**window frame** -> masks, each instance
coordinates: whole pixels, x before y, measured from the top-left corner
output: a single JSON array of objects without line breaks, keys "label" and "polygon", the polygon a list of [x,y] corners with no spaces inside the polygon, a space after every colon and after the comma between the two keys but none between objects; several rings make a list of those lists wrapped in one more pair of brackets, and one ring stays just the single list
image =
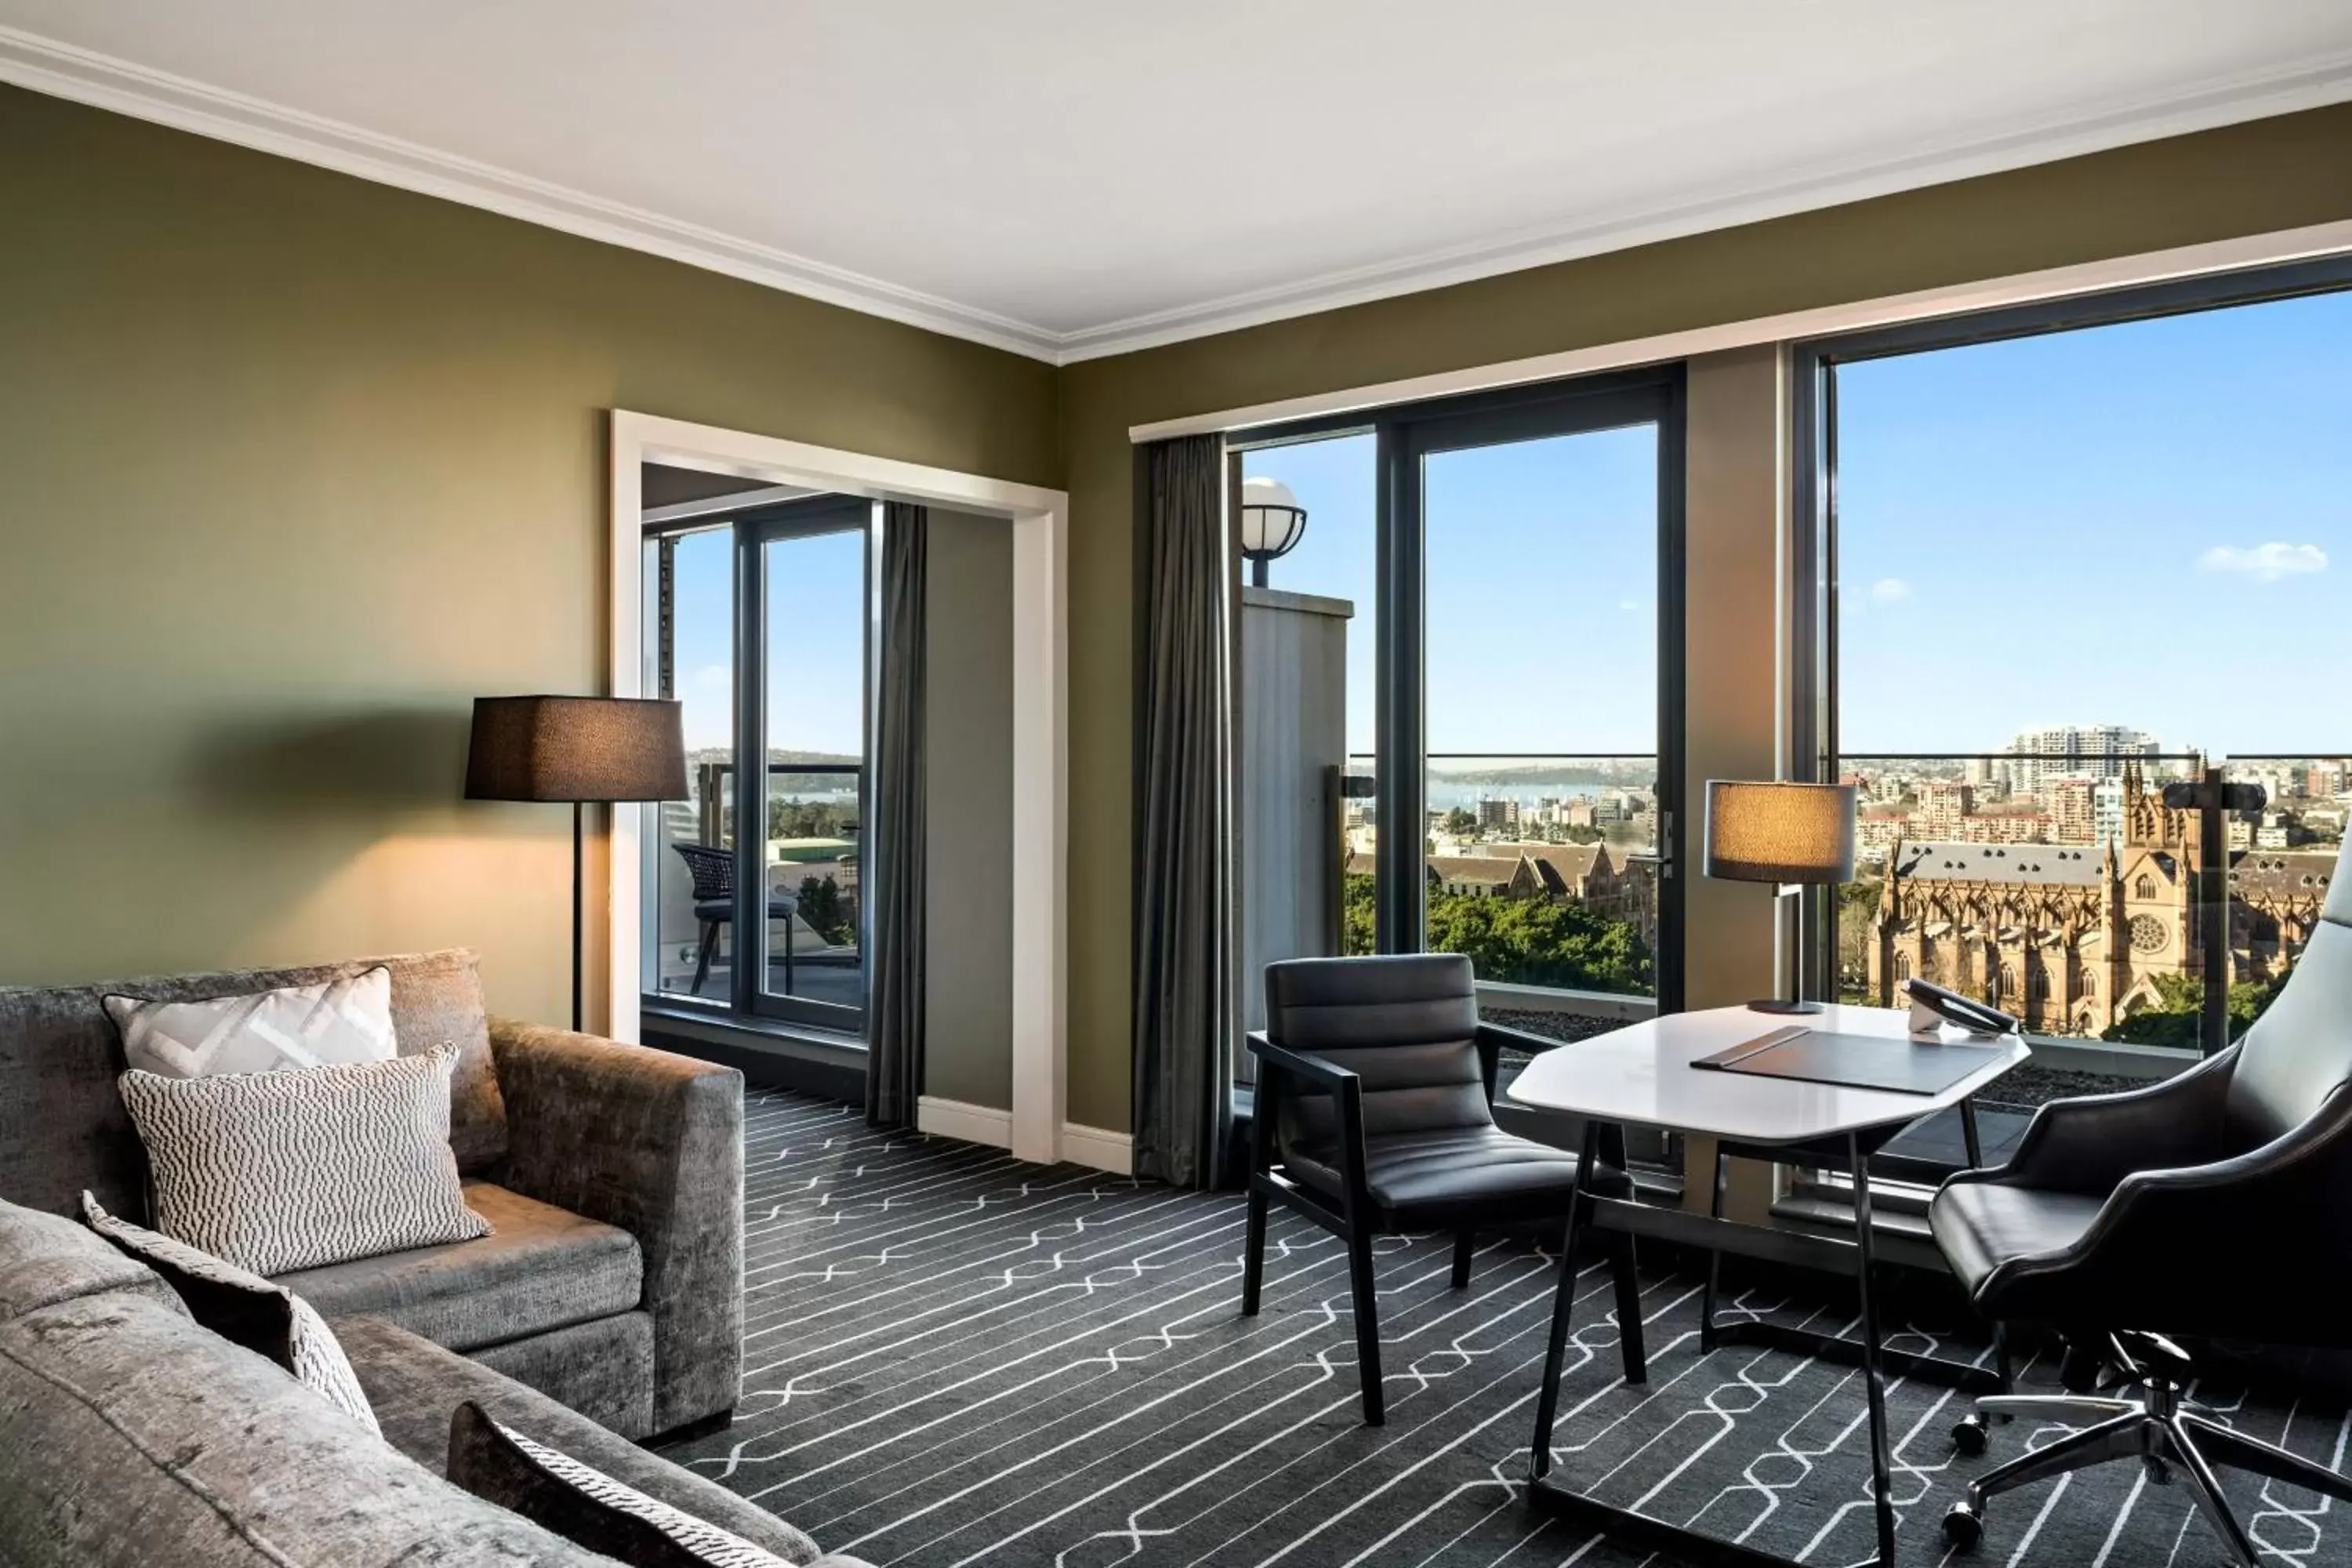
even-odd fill
[{"label": "window frame", "polygon": [[[1423,822],[1426,816],[1425,544],[1420,479],[1421,458],[1437,453],[1649,424],[1657,430],[1657,780],[1660,864],[1653,992],[1658,1013],[1684,1007],[1685,782],[1686,373],[1681,361],[1531,384],[1229,432],[1225,447],[1235,476],[1245,453],[1265,447],[1370,433],[1375,437],[1375,812],[1381,823]],[[1376,951],[1384,953],[1423,951],[1427,878],[1419,837],[1382,833],[1375,863]]]},{"label": "window frame", "polygon": [[[648,1017],[674,1008],[716,1026],[782,1023],[838,1033],[863,1051],[874,910],[860,889],[858,1003],[855,1006],[772,994],[762,984],[767,956],[766,868],[768,647],[765,636],[770,596],[766,546],[774,541],[854,531],[861,542],[859,668],[862,679],[857,804],[863,857],[865,825],[870,818],[879,647],[877,580],[883,507],[864,496],[825,494],[712,510],[688,519],[644,523],[640,535],[647,545],[693,533],[728,533],[730,563],[730,736],[735,759],[733,794],[728,815],[736,858],[728,993],[724,999],[646,991],[639,978],[640,1011]],[[657,892],[640,911],[658,907]]]},{"label": "window frame", "polygon": [[[2305,260],[2246,268],[2083,293],[2025,304],[1942,315],[1795,342],[1790,344],[1790,580],[1789,753],[1791,777],[1819,783],[1834,777],[1843,755],[1838,727],[1837,370],[1843,364],[2352,290],[2352,254]],[[1800,898],[1800,994],[1815,999],[1837,996],[1836,905],[1829,889],[1808,887]],[[2200,902],[2208,950],[2227,947],[2230,900]],[[2205,1041],[2209,1053],[2227,1041]]]}]

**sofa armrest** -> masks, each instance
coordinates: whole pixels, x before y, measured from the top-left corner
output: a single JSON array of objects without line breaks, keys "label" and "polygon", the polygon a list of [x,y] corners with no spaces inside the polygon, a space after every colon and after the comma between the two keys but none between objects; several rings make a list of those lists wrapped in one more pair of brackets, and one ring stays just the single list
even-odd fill
[{"label": "sofa armrest", "polygon": [[737,1403],[741,1370],[743,1146],[742,1079],[737,1069],[582,1034],[494,1017],[490,1043],[509,1131],[505,1184],[524,1194],[631,1232],[640,1245],[645,1272],[644,1308],[655,1318],[655,1430],[667,1431],[724,1412]]}]

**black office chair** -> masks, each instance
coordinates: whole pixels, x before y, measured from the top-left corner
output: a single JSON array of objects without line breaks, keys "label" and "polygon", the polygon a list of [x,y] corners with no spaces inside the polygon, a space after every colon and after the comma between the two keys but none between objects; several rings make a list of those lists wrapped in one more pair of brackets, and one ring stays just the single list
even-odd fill
[{"label": "black office chair", "polygon": [[[2221,1494],[2212,1466],[2229,1466],[2352,1503],[2352,1479],[2231,1428],[2181,1398],[2191,1363],[2166,1334],[2317,1348],[2352,1345],[2352,847],[2340,858],[2317,928],[2285,986],[2239,1043],[2187,1072],[2146,1090],[2045,1104],[2005,1166],[1952,1176],[1928,1210],[1936,1239],[1980,1311],[1996,1321],[2031,1321],[2059,1331],[2069,1349],[2061,1379],[2081,1397],[1988,1397],[1956,1434],[1965,1449],[1981,1446],[1984,1415],[2020,1415],[2077,1426],[2069,1436],[1988,1470],[1945,1519],[1947,1536],[1963,1545],[1979,1539],[1985,1500],[2001,1491],[2114,1458],[2140,1458],[2158,1480],[2178,1478],[2238,1560],[2252,1568],[2255,1553]],[[2123,1394],[2105,1397],[2085,1394],[2104,1367],[2121,1370]]]},{"label": "black office chair", "polygon": [[[1472,966],[1466,957],[1435,954],[1283,961],[1266,967],[1268,1028],[1247,1038],[1257,1065],[1242,1312],[1258,1312],[1269,1202],[1280,1201],[1347,1241],[1365,1423],[1384,1424],[1371,1240],[1378,1235],[1435,1230],[1454,1233],[1453,1289],[1468,1286],[1477,1228],[1566,1220],[1580,1194],[1577,1155],[1500,1131],[1490,1114],[1501,1048],[1539,1053],[1561,1043],[1478,1021]],[[1615,1237],[1612,1261],[1618,1320],[1630,1381],[1641,1381],[1641,1312],[1631,1237]],[[1622,1133],[1604,1138],[1602,1163],[1623,1185]]]}]

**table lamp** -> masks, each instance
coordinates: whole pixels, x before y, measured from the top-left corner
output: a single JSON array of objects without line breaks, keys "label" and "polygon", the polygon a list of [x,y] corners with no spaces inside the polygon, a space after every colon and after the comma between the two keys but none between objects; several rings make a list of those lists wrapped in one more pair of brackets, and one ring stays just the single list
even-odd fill
[{"label": "table lamp", "polygon": [[469,799],[572,803],[572,1028],[583,1026],[583,810],[584,804],[681,800],[688,797],[680,703],[673,700],[532,695],[478,698],[474,704],[465,796]]},{"label": "table lamp", "polygon": [[[1711,780],[1706,783],[1704,868],[1709,878],[1775,884],[1777,900],[1798,894],[1804,886],[1841,883],[1853,878],[1854,863],[1855,791],[1852,785]],[[1796,955],[1791,942],[1787,974],[1779,997],[1749,1002],[1752,1010],[1777,1014],[1820,1013],[1821,1004],[1799,999]]]}]

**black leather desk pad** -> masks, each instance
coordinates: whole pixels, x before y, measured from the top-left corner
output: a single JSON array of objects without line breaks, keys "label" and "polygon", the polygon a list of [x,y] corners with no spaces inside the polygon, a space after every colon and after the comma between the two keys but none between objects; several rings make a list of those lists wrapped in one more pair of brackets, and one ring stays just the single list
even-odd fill
[{"label": "black leather desk pad", "polygon": [[1839,1034],[1796,1026],[1772,1030],[1728,1049],[1691,1062],[1694,1068],[1926,1096],[1936,1095],[1996,1060],[1997,1047],[1954,1043],[1934,1044],[1883,1037]]}]

